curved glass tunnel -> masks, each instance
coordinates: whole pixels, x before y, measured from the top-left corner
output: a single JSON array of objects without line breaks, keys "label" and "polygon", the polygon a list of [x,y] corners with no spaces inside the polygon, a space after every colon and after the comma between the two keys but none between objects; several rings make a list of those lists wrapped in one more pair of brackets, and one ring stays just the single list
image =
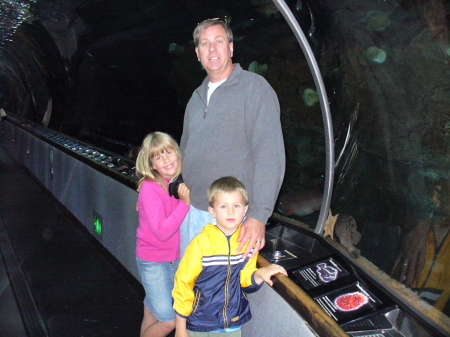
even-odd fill
[{"label": "curved glass tunnel", "polygon": [[[277,92],[280,102],[287,161],[286,174],[278,202],[277,213],[314,229],[322,202],[325,170],[325,147],[322,115],[313,78],[304,55],[289,26],[271,0],[227,1],[134,1],[123,5],[124,1],[62,1],[10,1],[1,3],[0,46],[0,107],[6,111],[132,160],[143,137],[151,131],[160,130],[170,133],[177,139],[181,138],[184,109],[192,93],[206,75],[195,55],[191,31],[204,18],[226,17],[233,30],[235,49],[234,62],[265,77]],[[340,214],[336,225],[346,229],[339,239],[343,242],[356,229],[362,236],[350,244],[350,249],[414,290],[423,300],[444,314],[445,321],[450,314],[450,185],[449,181],[450,121],[450,49],[448,36],[450,3],[445,0],[327,1],[286,1],[305,34],[316,58],[325,84],[333,122],[335,150],[335,171],[331,210],[332,215]]]}]

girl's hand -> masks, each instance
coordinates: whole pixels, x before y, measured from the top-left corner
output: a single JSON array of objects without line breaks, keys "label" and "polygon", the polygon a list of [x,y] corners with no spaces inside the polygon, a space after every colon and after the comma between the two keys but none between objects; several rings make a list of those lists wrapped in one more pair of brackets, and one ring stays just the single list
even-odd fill
[{"label": "girl's hand", "polygon": [[[138,202],[137,200],[136,205],[136,211],[139,211]],[[137,191],[138,194],[140,190],[140,185],[139,185],[136,191]]]},{"label": "girl's hand", "polygon": [[188,205],[190,205],[190,190],[186,185],[185,183],[181,183],[178,187],[178,194],[180,199]]}]

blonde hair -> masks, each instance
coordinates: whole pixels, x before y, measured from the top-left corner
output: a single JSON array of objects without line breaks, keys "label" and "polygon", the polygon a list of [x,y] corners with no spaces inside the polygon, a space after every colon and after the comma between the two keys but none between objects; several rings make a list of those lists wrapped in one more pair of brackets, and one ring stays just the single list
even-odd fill
[{"label": "blonde hair", "polygon": [[231,193],[236,191],[240,192],[244,200],[245,205],[248,206],[248,194],[246,189],[244,185],[240,180],[235,177],[231,176],[226,176],[228,177],[223,177],[216,180],[211,184],[207,191],[207,199],[210,207],[213,207],[217,194],[224,193]]},{"label": "blonde hair", "polygon": [[174,150],[178,156],[180,164],[176,173],[170,179],[169,183],[175,181],[181,172],[181,166],[182,156],[177,142],[168,134],[161,132],[153,132],[145,137],[141,145],[136,161],[136,174],[139,179],[139,185],[145,180],[155,181],[165,189],[167,188],[164,178],[159,173],[156,169],[153,169],[151,160],[156,156],[169,150]]}]

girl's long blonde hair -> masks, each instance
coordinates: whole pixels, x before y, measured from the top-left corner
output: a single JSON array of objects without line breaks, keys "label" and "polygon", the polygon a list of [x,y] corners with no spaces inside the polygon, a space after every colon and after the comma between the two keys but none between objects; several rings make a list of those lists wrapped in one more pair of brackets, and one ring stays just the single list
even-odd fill
[{"label": "girl's long blonde hair", "polygon": [[136,174],[139,179],[139,187],[143,180],[155,181],[165,189],[167,188],[164,178],[159,173],[156,169],[153,169],[151,159],[157,155],[169,150],[174,150],[178,156],[180,163],[178,170],[172,177],[168,183],[175,181],[181,172],[182,156],[177,142],[168,134],[161,132],[153,132],[145,137],[141,145],[136,162]]}]

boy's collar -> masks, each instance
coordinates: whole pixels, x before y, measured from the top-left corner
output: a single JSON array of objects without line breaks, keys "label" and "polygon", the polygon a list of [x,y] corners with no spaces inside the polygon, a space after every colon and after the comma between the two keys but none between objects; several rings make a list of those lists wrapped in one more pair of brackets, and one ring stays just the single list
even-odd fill
[{"label": "boy's collar", "polygon": [[227,235],[217,226],[217,222],[213,222],[215,223],[211,223],[214,227],[223,233],[228,237],[234,236],[233,235],[237,232],[238,232],[242,225],[242,222],[240,223],[236,229],[231,235]]}]

